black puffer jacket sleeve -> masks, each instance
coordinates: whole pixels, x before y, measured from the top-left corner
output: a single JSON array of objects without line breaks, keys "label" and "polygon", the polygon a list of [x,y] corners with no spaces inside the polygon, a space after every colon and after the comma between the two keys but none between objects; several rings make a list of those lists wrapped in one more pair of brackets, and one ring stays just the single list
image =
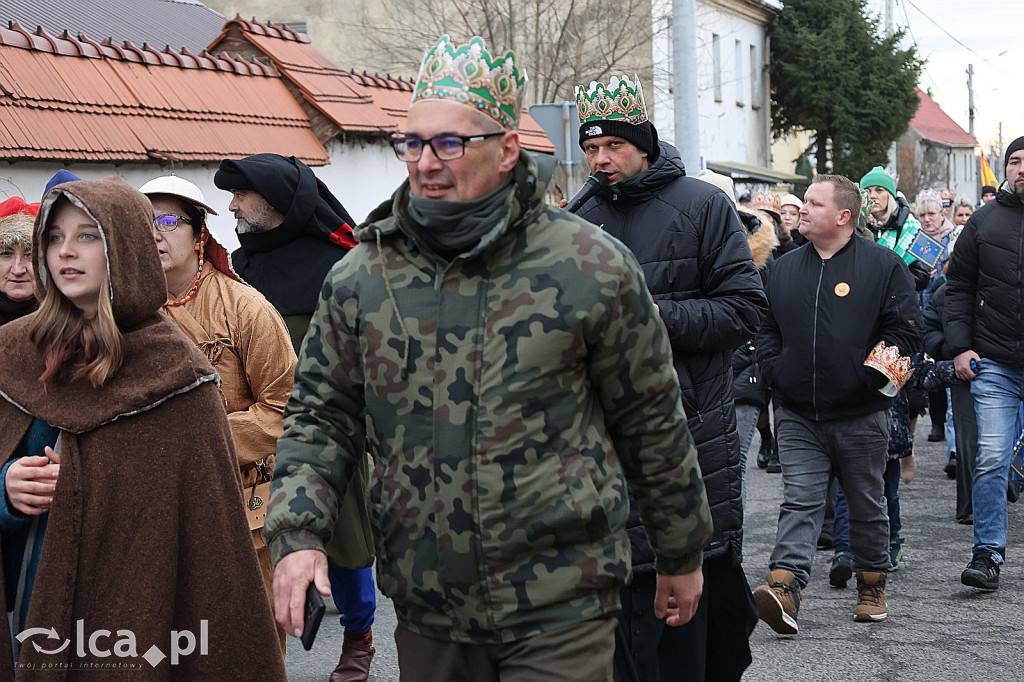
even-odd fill
[{"label": "black puffer jacket sleeve", "polygon": [[682,354],[731,350],[752,337],[759,327],[767,305],[760,276],[753,262],[740,219],[724,194],[720,192],[709,195],[696,222],[700,227],[697,267],[700,274],[702,297],[683,300],[657,300],[675,352]]},{"label": "black puffer jacket sleeve", "polygon": [[945,303],[946,284],[942,284],[932,295],[923,313],[924,344],[924,351],[935,360],[945,360],[952,359],[949,347],[947,343],[943,326],[943,314]]}]

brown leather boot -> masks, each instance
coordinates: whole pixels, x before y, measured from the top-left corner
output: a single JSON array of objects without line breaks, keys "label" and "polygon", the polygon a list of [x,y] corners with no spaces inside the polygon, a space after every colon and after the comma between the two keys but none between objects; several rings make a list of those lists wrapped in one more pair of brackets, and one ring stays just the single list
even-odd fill
[{"label": "brown leather boot", "polygon": [[753,590],[753,596],[759,612],[759,617],[764,621],[777,633],[787,635],[794,635],[798,633],[797,615],[799,610],[801,595],[799,584],[792,572],[784,570],[772,570],[766,576],[767,584],[759,586]]},{"label": "brown leather boot", "polygon": [[856,574],[857,580],[858,600],[853,619],[858,622],[877,622],[887,619],[887,610],[885,594],[886,574],[882,572],[861,571]]},{"label": "brown leather boot", "polygon": [[372,627],[365,630],[359,631],[345,630],[343,638],[342,652],[338,664],[330,676],[329,682],[364,682],[368,680],[369,669],[375,653],[375,649],[372,644]]}]

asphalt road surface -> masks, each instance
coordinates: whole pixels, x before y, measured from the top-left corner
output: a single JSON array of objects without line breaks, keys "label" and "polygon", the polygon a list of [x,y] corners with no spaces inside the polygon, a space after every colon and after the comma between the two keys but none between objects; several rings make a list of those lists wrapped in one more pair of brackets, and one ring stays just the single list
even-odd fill
[{"label": "asphalt road surface", "polygon": [[[927,416],[920,420],[916,438],[917,474],[911,484],[900,486],[905,559],[898,571],[890,574],[886,591],[889,619],[880,623],[856,623],[851,619],[856,600],[854,580],[847,589],[830,588],[827,577],[831,551],[818,551],[809,586],[804,592],[799,619],[800,635],[781,638],[761,622],[750,637],[754,660],[744,678],[751,681],[823,682],[828,680],[961,682],[975,678],[995,682],[1024,680],[1024,572],[1022,518],[1024,502],[1010,506],[1010,538],[1007,563],[1000,577],[1000,590],[987,594],[960,585],[959,574],[970,559],[972,528],[954,522],[955,484],[943,474],[946,443],[929,443],[926,439],[930,424]],[[774,541],[782,485],[781,474],[767,474],[752,464],[748,477],[744,566],[752,588],[762,582]],[[312,651],[303,651],[297,640],[291,639],[286,663],[290,681],[326,681],[340,654],[341,636],[337,612],[330,606]],[[399,680],[393,633],[396,621],[390,601],[378,594],[378,609],[374,627],[376,654],[369,680],[376,682],[391,682]],[[755,454],[759,443],[756,434],[751,455]]]}]

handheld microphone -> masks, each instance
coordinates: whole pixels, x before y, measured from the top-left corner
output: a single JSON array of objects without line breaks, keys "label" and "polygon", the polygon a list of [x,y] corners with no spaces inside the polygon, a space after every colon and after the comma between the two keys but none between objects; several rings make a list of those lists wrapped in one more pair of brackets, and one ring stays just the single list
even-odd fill
[{"label": "handheld microphone", "polygon": [[609,177],[607,173],[599,171],[590,176],[586,181],[581,189],[571,198],[566,207],[567,211],[575,213],[595,194],[609,183]]}]

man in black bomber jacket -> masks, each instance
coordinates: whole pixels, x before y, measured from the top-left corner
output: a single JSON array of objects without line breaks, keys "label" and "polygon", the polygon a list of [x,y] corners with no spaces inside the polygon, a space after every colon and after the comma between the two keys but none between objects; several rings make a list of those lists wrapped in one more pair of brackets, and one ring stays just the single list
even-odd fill
[{"label": "man in black bomber jacket", "polygon": [[858,584],[858,602],[853,619],[864,623],[886,619],[884,585],[890,564],[888,520],[883,488],[892,398],[881,392],[890,382],[885,375],[862,364],[879,340],[899,349],[901,357],[910,357],[920,346],[921,311],[910,271],[897,254],[854,233],[862,199],[857,185],[842,176],[819,175],[805,194],[800,230],[811,242],[776,262],[767,277],[768,315],[755,343],[764,378],[782,402],[776,416],[784,489],[775,547],[770,560],[767,582],[753,591],[762,619],[780,634],[796,634],[801,590],[806,586],[824,513],[828,483],[837,475],[848,498],[853,552]]},{"label": "man in black bomber jacket", "polygon": [[[581,114],[580,141],[591,171],[609,173],[609,185],[577,212],[621,241],[636,255],[669,334],[689,427],[694,438],[714,524],[714,535],[704,554],[704,592],[693,620],[680,628],[667,628],[653,616],[654,556],[632,499],[629,529],[633,555],[634,583],[622,592],[623,605],[616,658],[616,682],[676,679],[683,668],[689,680],[738,680],[751,661],[748,638],[757,620],[741,564],[742,528],[741,471],[731,381],[732,352],[755,334],[767,309],[762,284],[731,197],[708,183],[686,176],[678,150],[658,139],[656,130],[647,118],[640,84],[614,78],[607,87],[593,82],[588,92],[577,87],[577,102]],[[621,109],[624,102],[634,105],[627,118],[603,119],[601,112]]]}]

